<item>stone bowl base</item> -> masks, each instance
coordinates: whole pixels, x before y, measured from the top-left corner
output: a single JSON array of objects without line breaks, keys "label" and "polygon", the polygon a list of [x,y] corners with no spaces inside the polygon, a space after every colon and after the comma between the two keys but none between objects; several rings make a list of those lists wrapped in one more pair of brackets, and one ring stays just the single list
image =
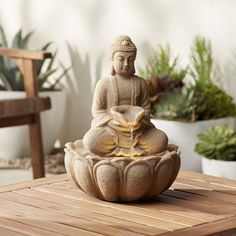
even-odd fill
[{"label": "stone bowl base", "polygon": [[84,150],[82,140],[77,140],[75,143],[66,143],[65,154],[65,166],[69,176],[77,185],[81,189],[88,194],[100,199],[113,202],[128,202],[140,200],[146,200],[154,198],[159,194],[169,188],[174,181],[178,173],[180,166],[180,153],[175,145],[168,145],[168,149],[164,152],[152,156],[132,157],[102,157],[89,153]]}]

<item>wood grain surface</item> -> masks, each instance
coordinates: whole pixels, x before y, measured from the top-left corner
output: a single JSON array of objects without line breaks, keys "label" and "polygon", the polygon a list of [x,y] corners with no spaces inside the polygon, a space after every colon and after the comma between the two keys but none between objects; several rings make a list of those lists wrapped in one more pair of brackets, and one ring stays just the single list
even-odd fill
[{"label": "wood grain surface", "polygon": [[192,235],[236,235],[236,181],[213,177],[186,171],[181,171],[171,188],[152,201],[147,202],[123,203],[114,203],[102,201],[89,196],[76,187],[74,183],[66,177],[68,175],[61,175],[39,179],[13,185],[5,186],[0,188],[0,235],[78,235],[93,236],[98,235],[117,236],[123,235],[127,236],[152,235]]}]

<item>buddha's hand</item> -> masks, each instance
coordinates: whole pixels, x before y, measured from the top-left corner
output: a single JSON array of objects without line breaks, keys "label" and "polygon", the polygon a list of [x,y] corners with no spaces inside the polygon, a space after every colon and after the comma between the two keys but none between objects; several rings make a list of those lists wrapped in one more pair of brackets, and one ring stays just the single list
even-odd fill
[{"label": "buddha's hand", "polygon": [[108,125],[109,128],[111,128],[116,131],[125,130],[128,128],[126,126],[122,126],[121,123],[116,120],[113,119],[109,121],[107,125]]},{"label": "buddha's hand", "polygon": [[114,120],[109,121],[108,123],[108,127],[109,127],[116,131],[121,132],[127,132],[139,130],[142,125],[142,122],[137,122],[139,123],[134,124],[127,122],[123,123],[113,119]]},{"label": "buddha's hand", "polygon": [[140,123],[142,118],[145,114],[144,110],[142,107],[127,105],[122,105],[118,106],[115,106],[110,109],[110,113],[115,121],[120,125],[118,126],[126,127],[130,127],[130,126],[134,127],[135,126],[139,127],[139,123]]},{"label": "buddha's hand", "polygon": [[114,128],[117,126],[120,126],[120,123],[117,121],[113,119],[109,121],[107,125],[109,126],[107,127]]}]

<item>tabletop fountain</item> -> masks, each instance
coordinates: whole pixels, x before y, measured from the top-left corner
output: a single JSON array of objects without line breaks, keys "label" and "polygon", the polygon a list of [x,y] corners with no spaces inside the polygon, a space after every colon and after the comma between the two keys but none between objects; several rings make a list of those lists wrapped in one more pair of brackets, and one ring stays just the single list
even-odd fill
[{"label": "tabletop fountain", "polygon": [[115,39],[111,47],[110,54],[112,62],[112,70],[110,75],[98,81],[93,98],[92,111],[93,119],[90,128],[83,138],[83,140],[67,143],[65,150],[65,164],[68,175],[77,185],[81,189],[88,194],[103,200],[120,202],[152,199],[159,194],[169,188],[177,176],[180,166],[180,152],[175,144],[168,144],[168,137],[163,131],[156,129],[150,121],[150,103],[148,89],[145,80],[135,75],[135,70],[134,63],[136,56],[137,50],[135,45],[128,36],[122,35]]}]

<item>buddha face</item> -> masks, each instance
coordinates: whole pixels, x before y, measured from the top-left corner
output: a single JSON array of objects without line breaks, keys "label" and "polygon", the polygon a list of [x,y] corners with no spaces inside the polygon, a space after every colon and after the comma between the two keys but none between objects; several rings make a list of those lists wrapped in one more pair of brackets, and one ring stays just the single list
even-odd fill
[{"label": "buddha face", "polygon": [[135,69],[134,68],[135,55],[134,52],[128,52],[118,51],[116,52],[115,52],[112,63],[114,70],[115,70],[115,74],[117,74],[125,77],[129,77],[134,74]]}]

